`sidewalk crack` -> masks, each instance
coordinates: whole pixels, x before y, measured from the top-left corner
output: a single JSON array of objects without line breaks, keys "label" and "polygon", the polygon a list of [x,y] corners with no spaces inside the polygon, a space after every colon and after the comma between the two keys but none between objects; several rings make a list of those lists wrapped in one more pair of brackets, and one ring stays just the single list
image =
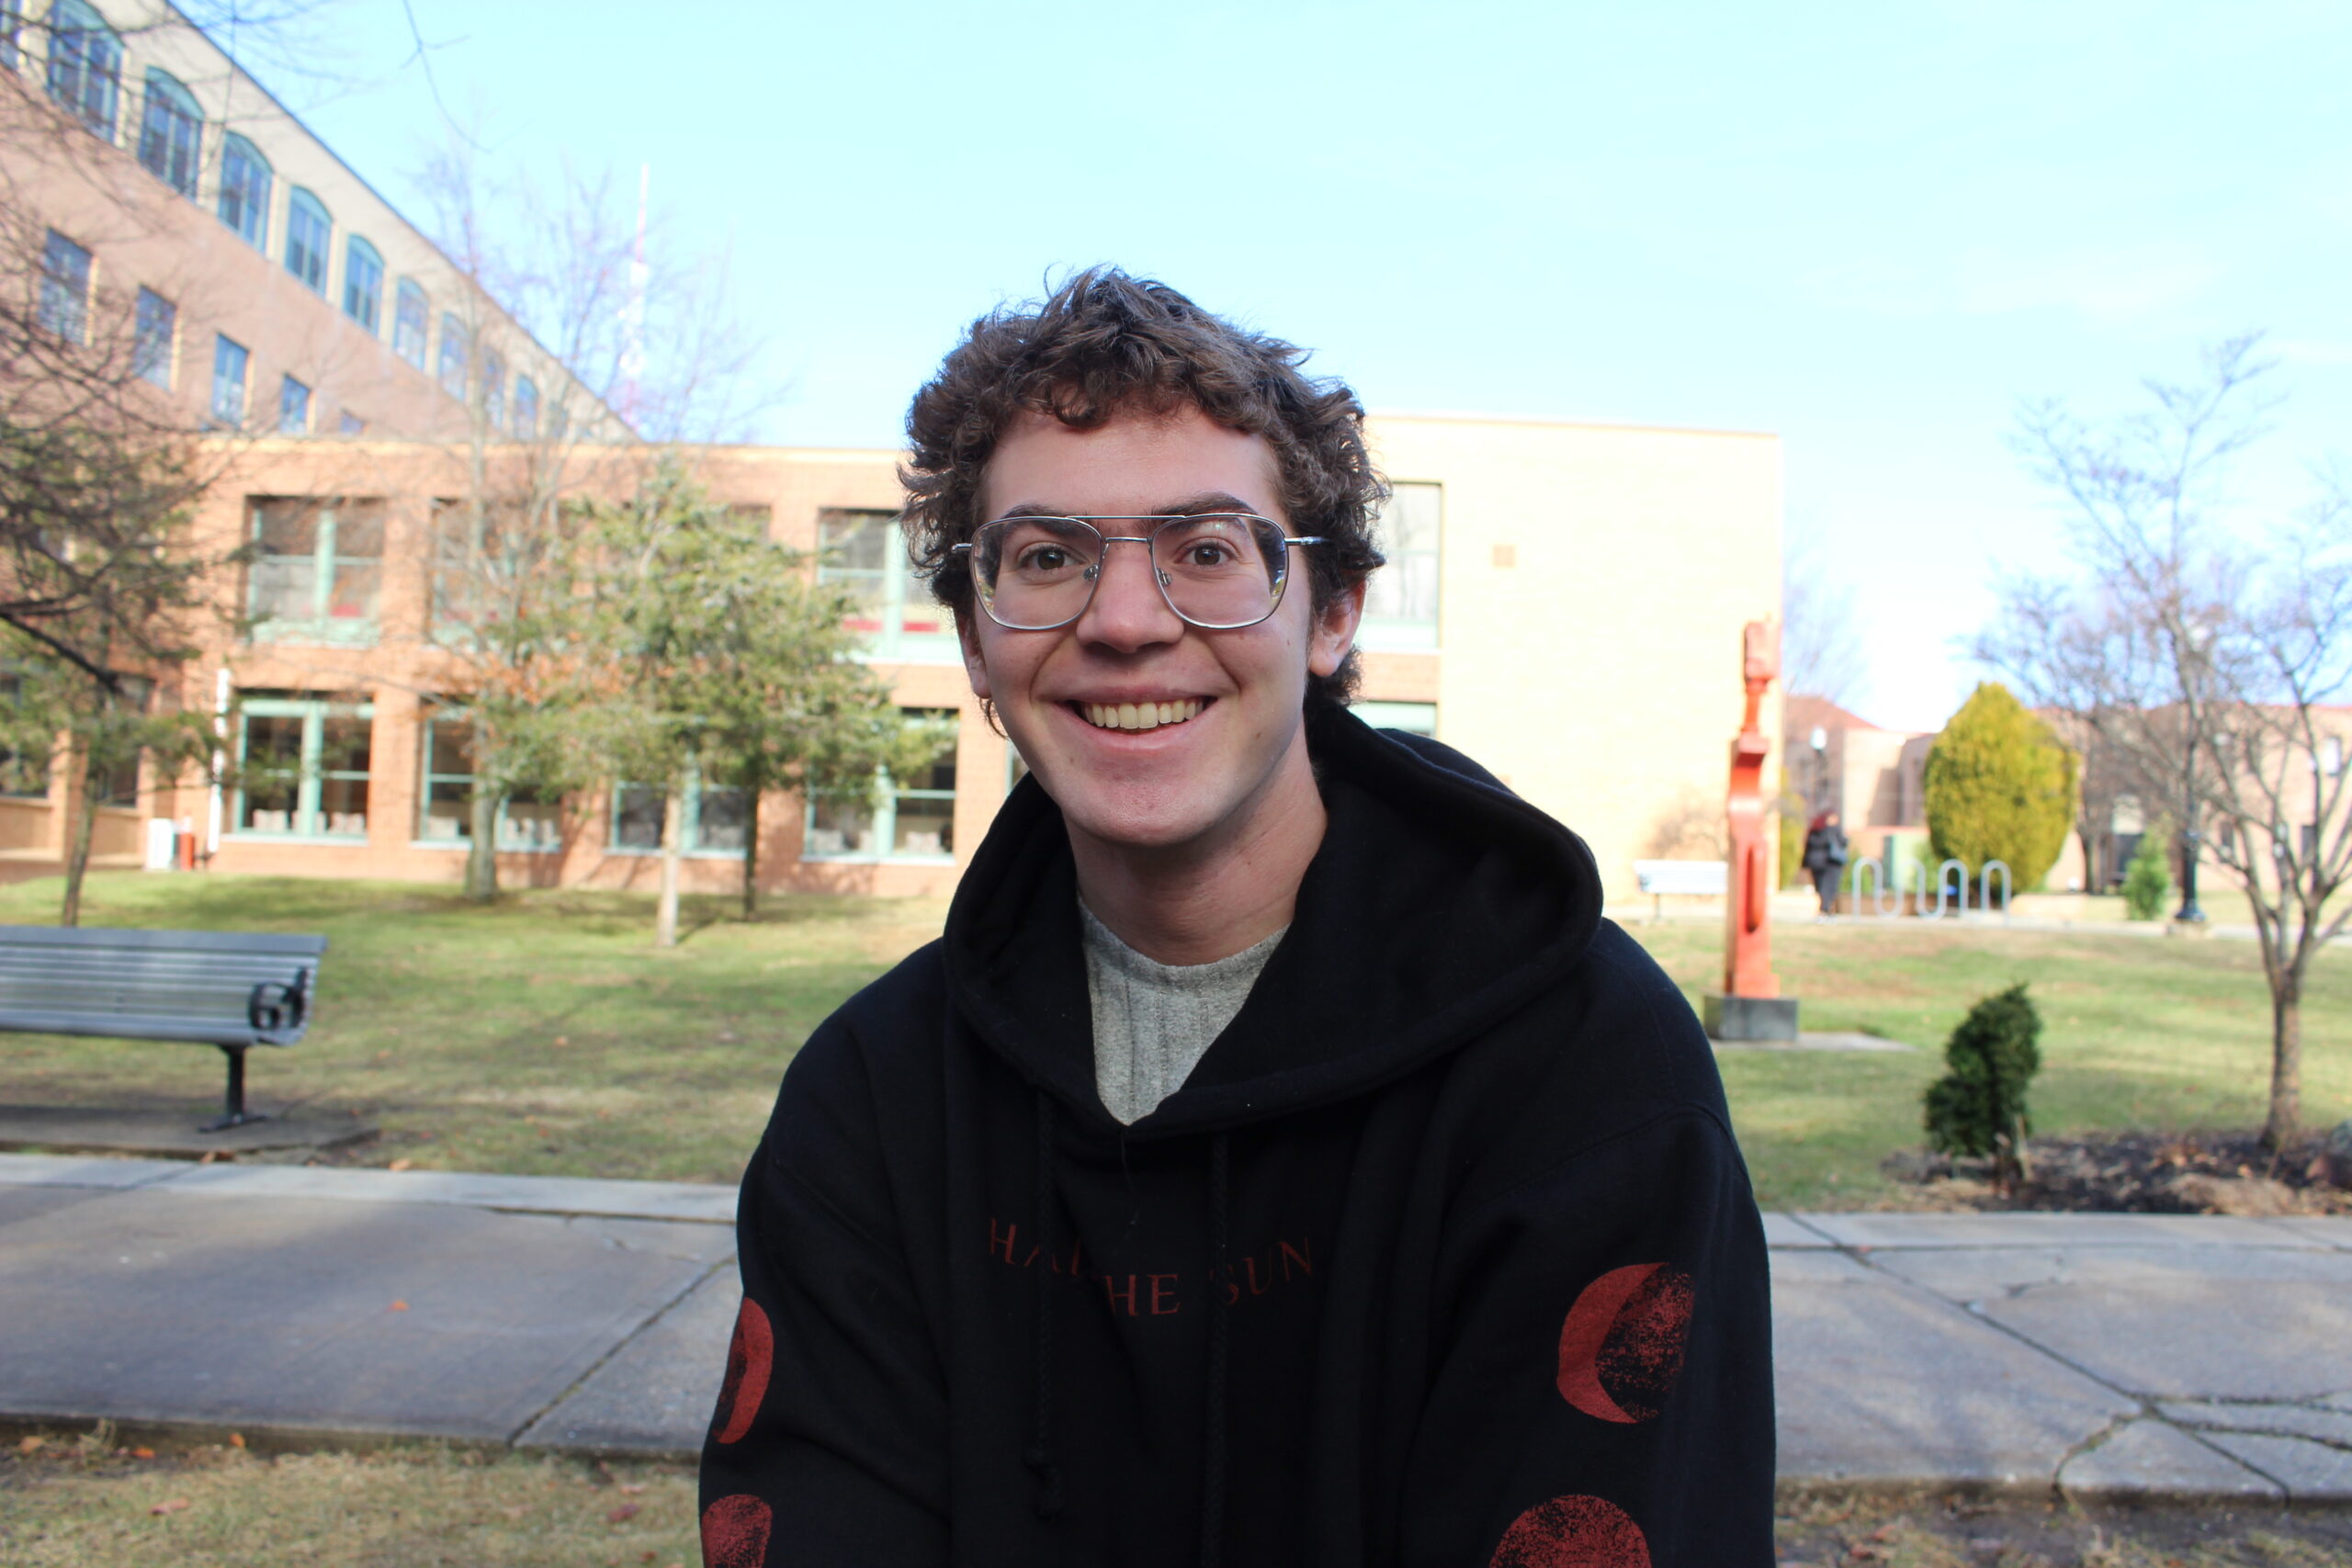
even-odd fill
[{"label": "sidewalk crack", "polygon": [[531,1414],[503,1438],[504,1446],[511,1449],[537,1424],[581,1390],[591,1379],[719,1271],[735,1264],[733,1256],[714,1262],[694,1275],[689,1281],[597,1359],[560,1392]]}]

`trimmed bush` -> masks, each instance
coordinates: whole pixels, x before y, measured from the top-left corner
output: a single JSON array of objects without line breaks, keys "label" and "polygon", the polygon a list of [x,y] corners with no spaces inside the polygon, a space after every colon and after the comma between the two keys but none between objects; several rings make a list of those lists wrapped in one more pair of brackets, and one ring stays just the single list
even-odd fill
[{"label": "trimmed bush", "polygon": [[2174,888],[2164,843],[2166,834],[2153,829],[2143,833],[2126,870],[2122,889],[2130,919],[2136,920],[2151,920],[2160,918]]},{"label": "trimmed bush", "polygon": [[1995,1185],[2006,1193],[2025,1172],[2024,1143],[2031,1129],[2026,1099],[2028,1085],[2039,1067],[2039,1014],[2022,984],[1978,1001],[1951,1036],[1946,1046],[1947,1074],[1924,1091],[1924,1121],[1931,1148],[1942,1153],[1995,1158]]},{"label": "trimmed bush", "polygon": [[1959,859],[1974,883],[1988,860],[2005,863],[2018,891],[2039,888],[2057,859],[2073,827],[2079,773],[2078,761],[2044,722],[1997,683],[1981,683],[1934,740],[1924,764],[1923,790],[1932,847],[1937,860]]}]

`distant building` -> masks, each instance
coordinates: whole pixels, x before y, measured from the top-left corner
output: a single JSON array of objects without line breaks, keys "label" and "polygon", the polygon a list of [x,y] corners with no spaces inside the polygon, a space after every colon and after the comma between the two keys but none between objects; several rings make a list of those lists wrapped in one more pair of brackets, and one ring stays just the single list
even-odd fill
[{"label": "distant building", "polygon": [[[72,288],[154,298],[156,377],[198,416],[274,433],[237,443],[197,523],[209,545],[250,544],[256,558],[225,592],[247,624],[221,636],[171,696],[205,711],[239,709],[223,750],[279,782],[208,791],[151,778],[102,780],[97,863],[135,864],[152,818],[184,823],[213,869],[454,881],[468,844],[469,730],[448,660],[433,645],[429,525],[435,501],[458,492],[454,455],[469,432],[526,440],[558,412],[619,434],[619,421],[467,285],[459,269],[195,29],[157,0],[55,0],[50,23],[17,23],[0,56],[0,167],[40,209]],[[1396,494],[1380,528],[1389,564],[1372,582],[1363,631],[1364,718],[1456,745],[1587,837],[1611,897],[1633,897],[1632,861],[1684,816],[1721,810],[1728,742],[1740,723],[1742,625],[1776,616],[1780,600],[1780,443],[1773,436],[1442,415],[1378,414],[1369,434]],[[767,886],[918,894],[949,888],[1021,768],[970,699],[952,624],[912,577],[895,530],[899,453],[726,446],[688,455],[717,501],[764,513],[778,542],[823,554],[820,573],[856,591],[871,660],[904,708],[956,716],[956,746],[923,774],[826,798],[762,803],[759,863]],[[503,879],[514,886],[650,886],[663,803],[660,791],[620,781],[566,801],[509,802],[499,829]],[[62,851],[71,769],[0,757],[0,876],[54,871]],[[724,889],[738,878],[750,813],[729,792],[707,788],[687,801],[689,887]]]},{"label": "distant building", "polygon": [[1887,838],[1899,833],[1925,834],[1927,822],[1921,777],[1933,734],[1884,729],[1818,695],[1792,693],[1784,702],[1782,722],[1789,747],[1786,776],[1794,794],[1802,799],[1808,822],[1831,809],[1838,812],[1854,859],[1884,860]]}]

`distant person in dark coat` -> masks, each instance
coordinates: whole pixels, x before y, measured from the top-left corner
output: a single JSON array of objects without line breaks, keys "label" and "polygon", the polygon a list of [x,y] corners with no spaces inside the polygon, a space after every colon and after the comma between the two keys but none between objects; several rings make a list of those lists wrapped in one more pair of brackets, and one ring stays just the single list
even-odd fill
[{"label": "distant person in dark coat", "polygon": [[1849,858],[1847,839],[1839,824],[1839,815],[1834,810],[1816,816],[1809,829],[1801,863],[1810,873],[1817,890],[1822,914],[1828,915],[1836,913],[1838,881]]}]

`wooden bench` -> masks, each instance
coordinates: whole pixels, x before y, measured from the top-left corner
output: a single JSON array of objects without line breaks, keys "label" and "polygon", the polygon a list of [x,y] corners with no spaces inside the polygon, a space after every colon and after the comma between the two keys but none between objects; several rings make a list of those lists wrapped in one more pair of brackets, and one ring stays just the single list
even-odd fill
[{"label": "wooden bench", "polygon": [[328,943],[325,937],[279,934],[0,926],[0,1031],[188,1043],[218,1046],[228,1057],[224,1115],[201,1130],[213,1132],[266,1119],[245,1109],[244,1053],[254,1045],[289,1046],[308,1031],[317,967]]},{"label": "wooden bench", "polygon": [[1640,892],[1653,897],[1653,924],[1662,918],[1662,898],[1666,896],[1726,897],[1728,886],[1728,863],[1719,861],[1637,860],[1634,863]]}]

